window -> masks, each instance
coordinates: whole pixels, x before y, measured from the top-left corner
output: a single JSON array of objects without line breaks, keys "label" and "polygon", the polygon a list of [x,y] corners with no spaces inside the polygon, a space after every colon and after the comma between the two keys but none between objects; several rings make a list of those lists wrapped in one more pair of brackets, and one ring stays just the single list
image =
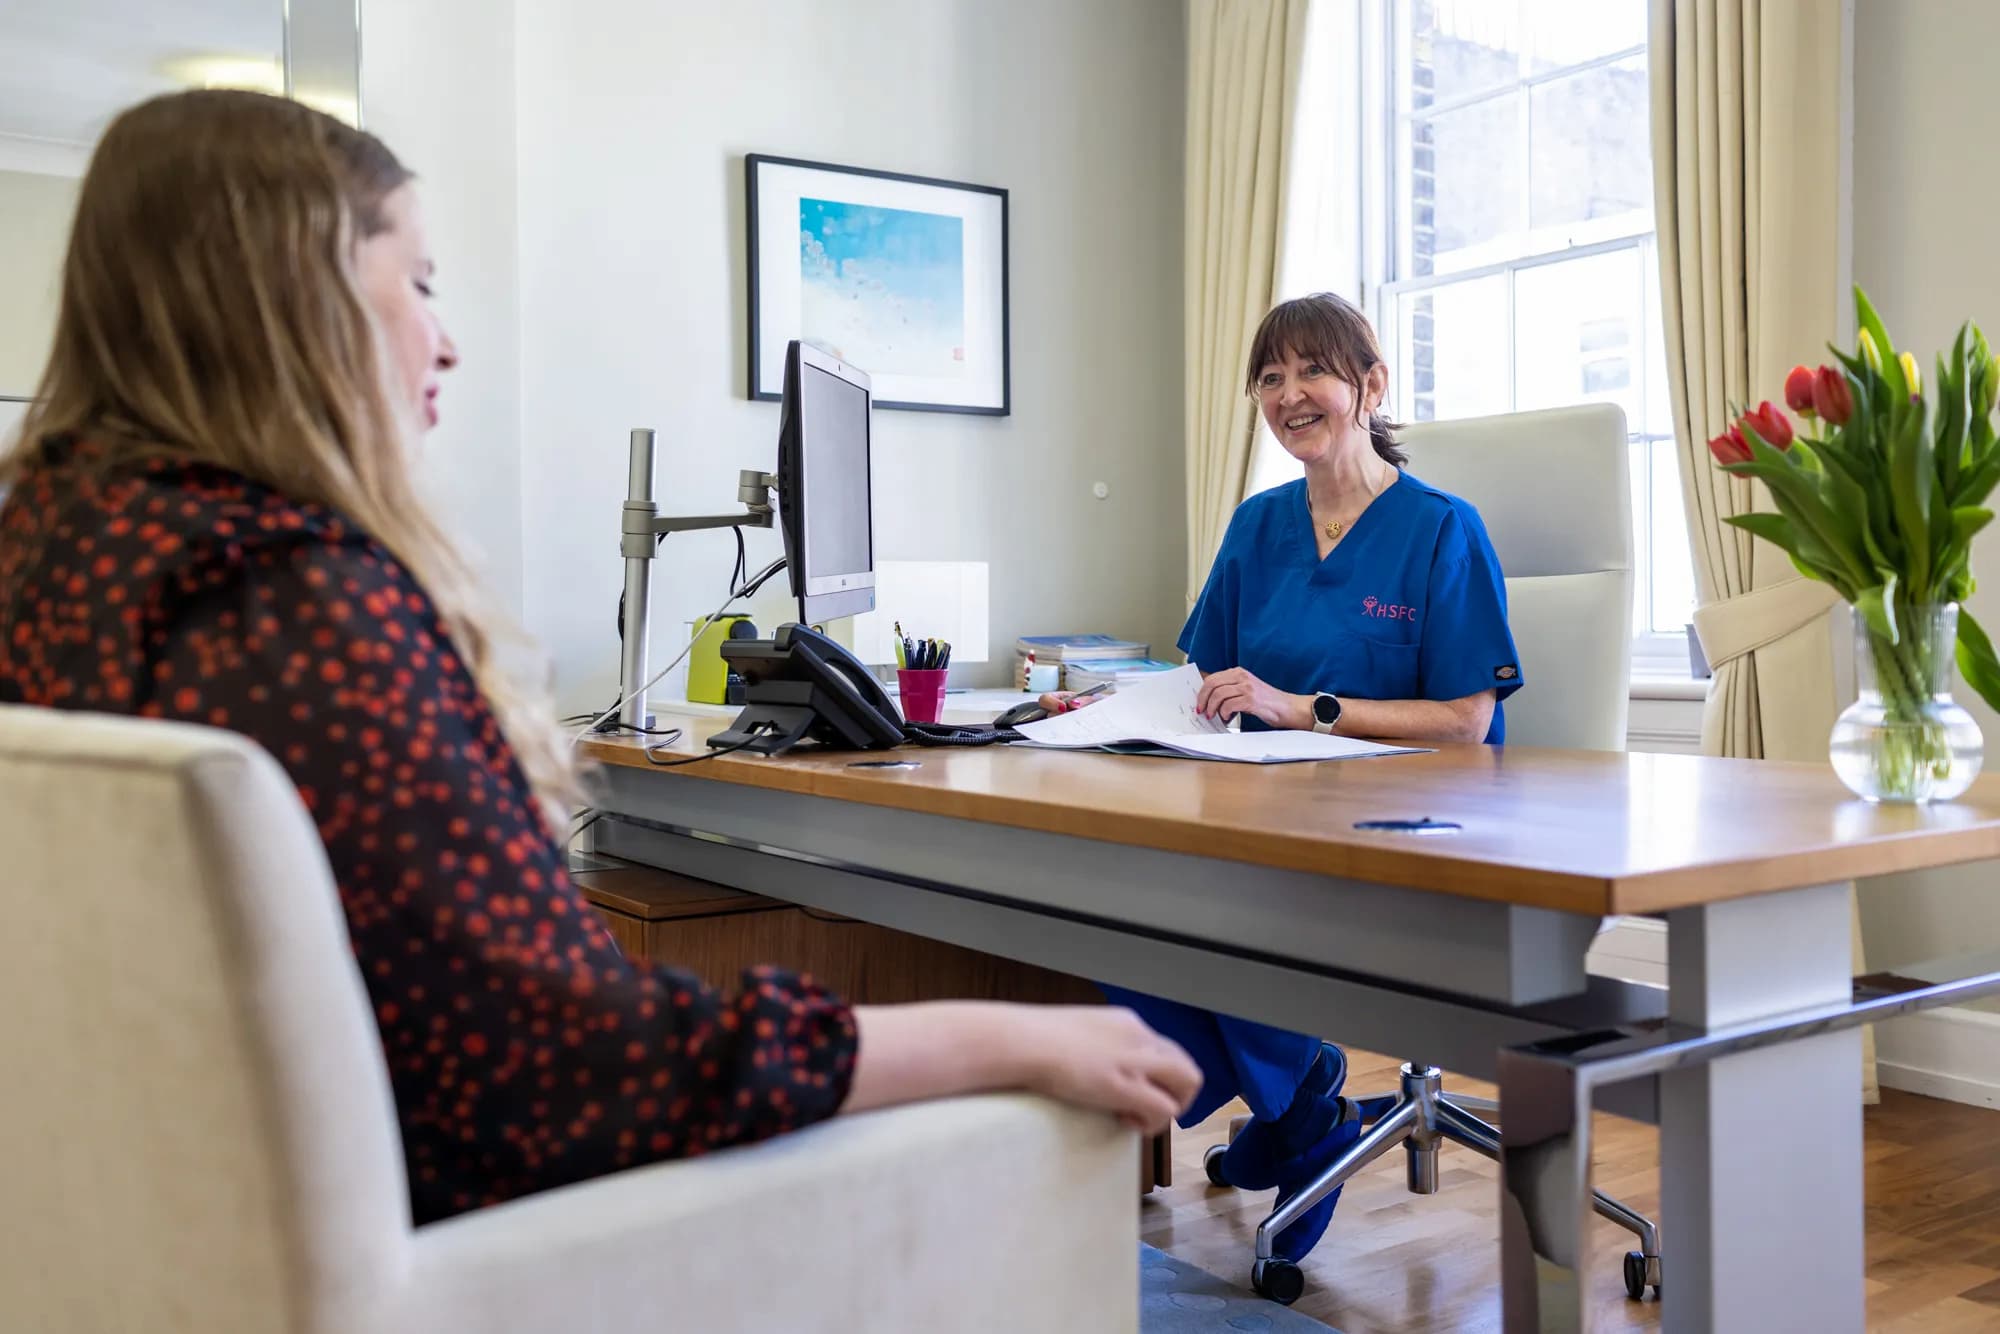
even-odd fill
[{"label": "window", "polygon": [[[1358,268],[1391,369],[1390,410],[1408,420],[1434,420],[1593,402],[1617,403],[1630,427],[1635,557],[1634,666],[1686,673],[1685,627],[1695,602],[1667,384],[1654,234],[1645,0],[1363,0],[1358,68],[1362,141],[1351,176],[1362,204]],[[1332,77],[1333,68],[1308,61],[1308,79]]]}]

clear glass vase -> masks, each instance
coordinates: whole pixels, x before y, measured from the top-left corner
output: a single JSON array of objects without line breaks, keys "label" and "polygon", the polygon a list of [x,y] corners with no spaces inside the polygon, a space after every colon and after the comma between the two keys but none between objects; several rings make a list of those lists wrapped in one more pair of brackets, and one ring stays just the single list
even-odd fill
[{"label": "clear glass vase", "polygon": [[1855,667],[1859,697],[1838,717],[1829,739],[1829,754],[1836,773],[1850,790],[1870,802],[1918,804],[1952,799],[1966,790],[1983,765],[1983,736],[1974,718],[1953,700],[1958,607],[1955,603],[1902,608],[1896,619],[1898,639],[1893,643],[1873,631],[1862,613],[1850,607],[1855,639]]}]

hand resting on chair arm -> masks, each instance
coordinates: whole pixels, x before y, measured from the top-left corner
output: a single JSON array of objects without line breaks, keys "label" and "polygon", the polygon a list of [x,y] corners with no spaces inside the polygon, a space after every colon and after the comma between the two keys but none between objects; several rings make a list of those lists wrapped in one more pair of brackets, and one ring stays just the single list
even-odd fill
[{"label": "hand resting on chair arm", "polygon": [[1156,1133],[1191,1102],[1201,1083],[1198,1067],[1178,1045],[1152,1031],[1128,1008],[1101,1006],[1050,1006],[950,1001],[855,1008],[859,1047],[849,1094],[839,1111],[847,1113],[916,1100],[1001,1089],[1026,1089],[1075,1104],[1107,1111],[1142,1133]]}]

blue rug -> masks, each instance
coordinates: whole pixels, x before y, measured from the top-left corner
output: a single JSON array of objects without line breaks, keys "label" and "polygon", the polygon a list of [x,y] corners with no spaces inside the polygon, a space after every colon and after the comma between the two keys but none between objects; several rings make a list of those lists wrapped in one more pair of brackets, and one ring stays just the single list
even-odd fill
[{"label": "blue rug", "polygon": [[1140,1247],[1140,1334],[1335,1334],[1329,1326],[1228,1283],[1207,1272],[1141,1242]]}]

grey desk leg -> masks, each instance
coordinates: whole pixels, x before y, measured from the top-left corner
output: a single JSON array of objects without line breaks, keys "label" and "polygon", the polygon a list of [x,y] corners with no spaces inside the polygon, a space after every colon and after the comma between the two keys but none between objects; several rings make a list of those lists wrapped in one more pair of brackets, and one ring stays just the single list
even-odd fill
[{"label": "grey desk leg", "polygon": [[[1661,1075],[1661,1168],[1664,1242],[1663,1327],[1666,1334],[1711,1334],[1788,1329],[1837,1334],[1862,1331],[1864,1244],[1859,1028],[1762,1049]],[[1849,889],[1839,884],[1754,897],[1669,914],[1669,1007],[1671,1019],[1711,1029],[1848,999],[1852,989]]]},{"label": "grey desk leg", "polygon": [[1591,1096],[1576,1067],[1558,1062],[1537,1062],[1512,1049],[1501,1051],[1498,1062],[1503,1108],[1500,1130],[1503,1319],[1506,1334],[1581,1334],[1586,1325],[1588,1275],[1586,1269],[1590,1194]]},{"label": "grey desk leg", "polygon": [[1614,1292],[1616,1275],[1588,1269],[1592,1092],[1595,1084],[1652,1075],[1660,1080],[1664,1334],[1763,1334],[1778,1330],[1857,1334],[1863,1327],[1863,1234],[1859,1050],[1859,1021],[1852,978],[1848,888],[1840,885],[1760,896],[1669,915],[1669,1030],[1624,1043],[1617,1031],[1558,1039],[1500,1052],[1503,1312],[1507,1334],[1575,1334],[1587,1328],[1591,1291]]}]

